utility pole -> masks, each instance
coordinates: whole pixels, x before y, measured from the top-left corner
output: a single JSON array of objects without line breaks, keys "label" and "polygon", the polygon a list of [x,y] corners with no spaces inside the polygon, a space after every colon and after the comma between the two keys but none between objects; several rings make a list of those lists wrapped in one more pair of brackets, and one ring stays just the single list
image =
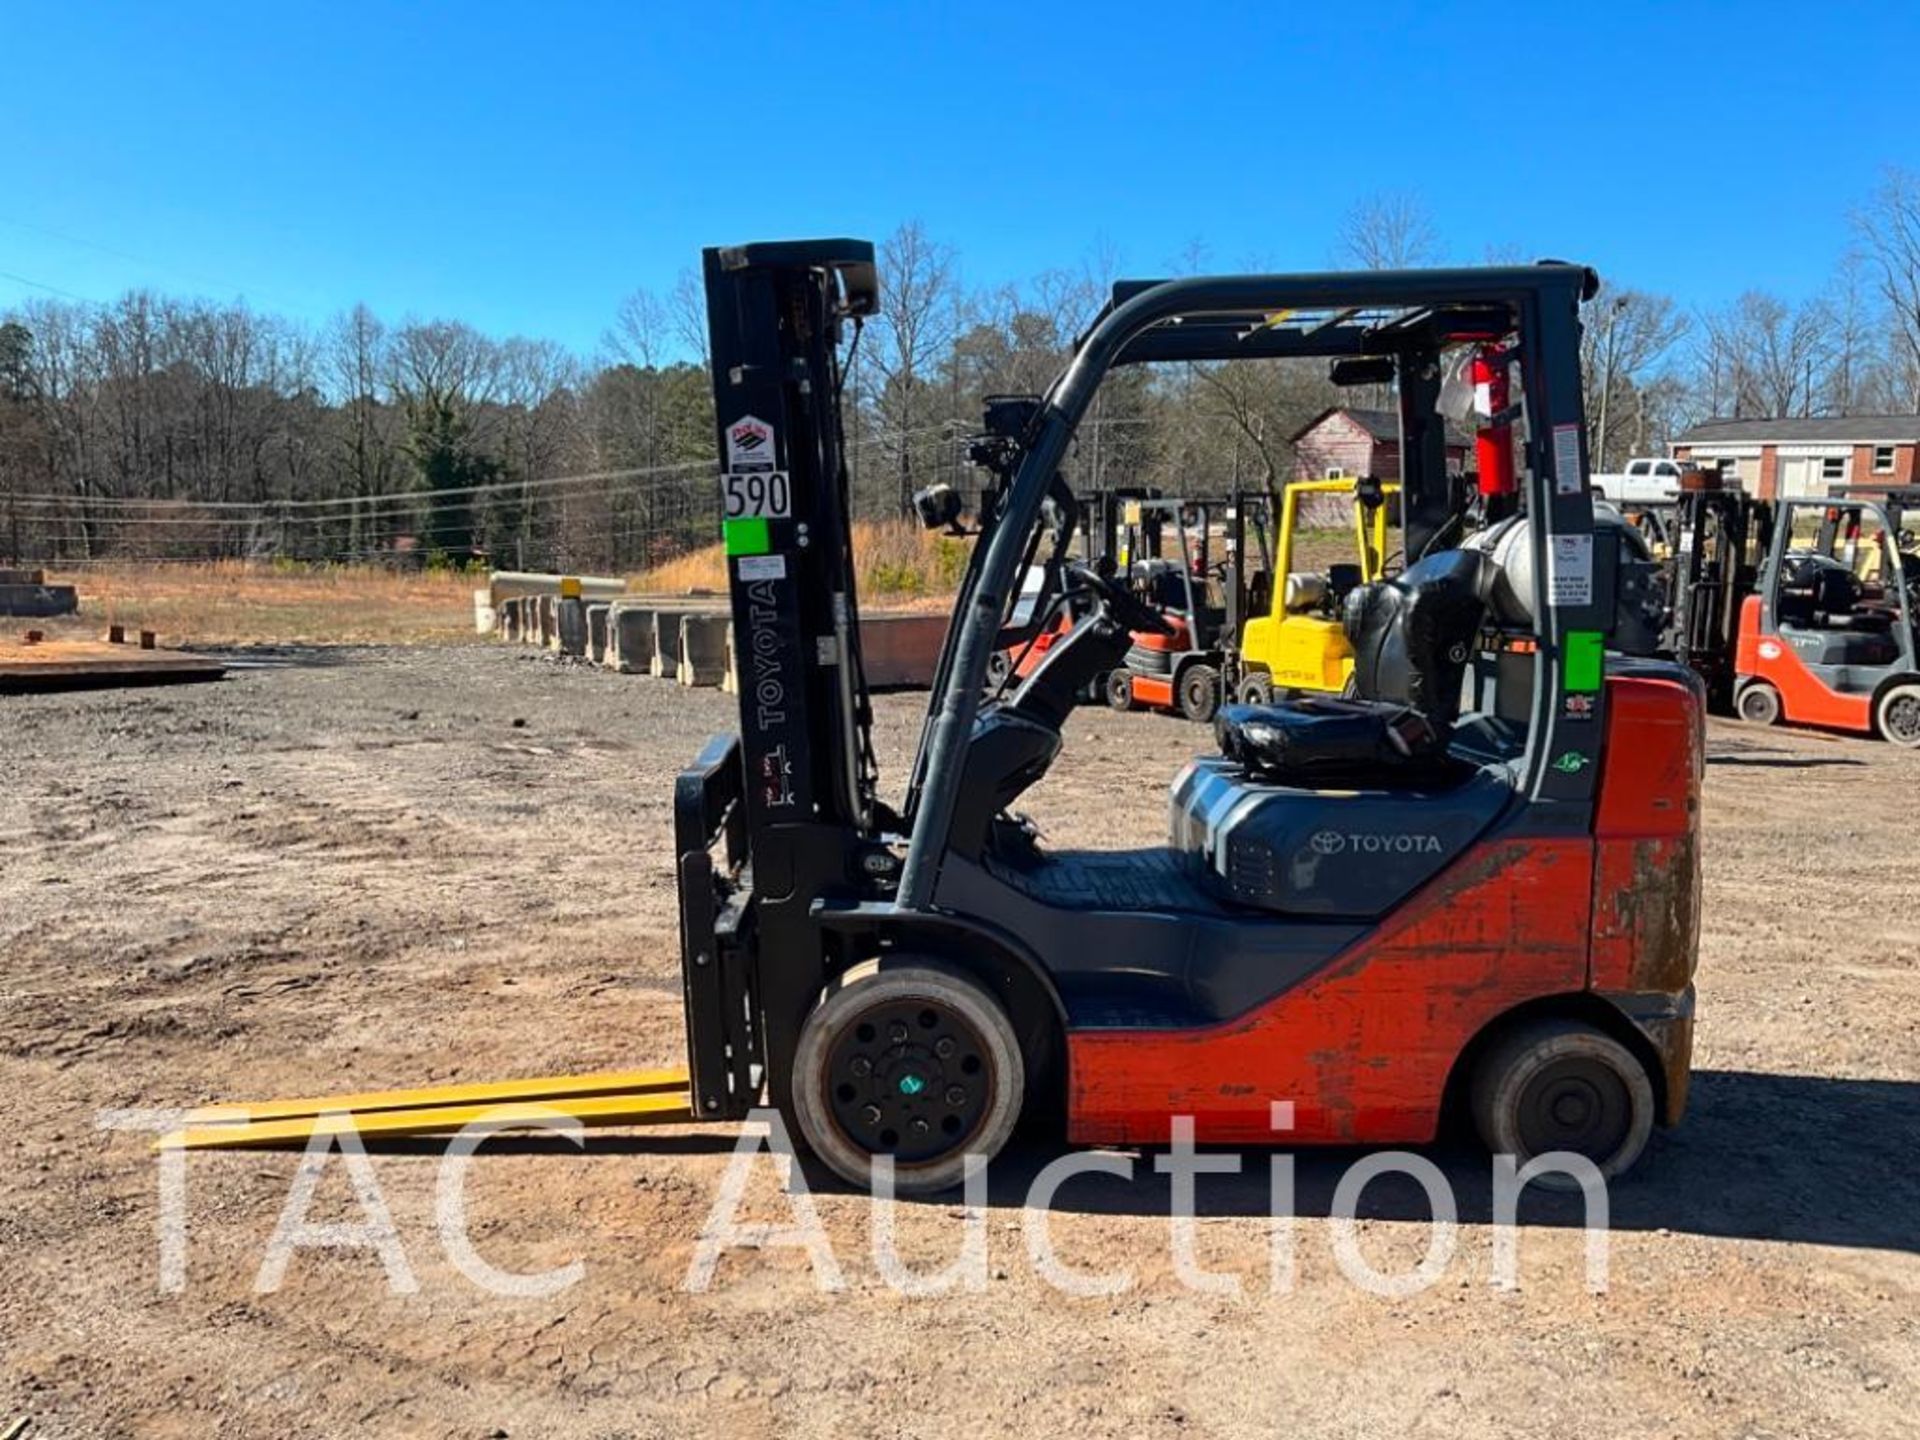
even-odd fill
[{"label": "utility pole", "polygon": [[1592,448],[1597,452],[1591,462],[1595,470],[1604,472],[1606,468],[1606,453],[1609,403],[1614,376],[1615,356],[1615,331],[1618,316],[1627,304],[1627,296],[1618,296],[1611,301],[1608,308],[1603,351],[1602,381],[1596,443]]}]

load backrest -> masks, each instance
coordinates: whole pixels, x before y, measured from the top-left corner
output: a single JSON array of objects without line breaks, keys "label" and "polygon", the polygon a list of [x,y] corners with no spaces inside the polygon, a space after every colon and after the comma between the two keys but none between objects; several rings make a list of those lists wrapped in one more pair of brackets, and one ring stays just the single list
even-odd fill
[{"label": "load backrest", "polygon": [[1484,553],[1457,550],[1426,557],[1395,578],[1360,587],[1349,595],[1342,620],[1355,652],[1354,687],[1360,697],[1406,704],[1438,726],[1448,725],[1457,717],[1465,670],[1485,616],[1497,565]]}]

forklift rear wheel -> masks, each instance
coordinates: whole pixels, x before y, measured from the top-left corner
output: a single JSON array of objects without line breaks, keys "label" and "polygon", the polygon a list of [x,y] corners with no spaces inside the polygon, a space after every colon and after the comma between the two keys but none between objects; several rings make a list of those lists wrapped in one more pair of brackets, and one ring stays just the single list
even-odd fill
[{"label": "forklift rear wheel", "polygon": [[993,652],[988,661],[986,680],[989,690],[996,692],[1002,688],[1012,672],[1013,665],[1011,657],[1007,651],[1002,650]]},{"label": "forklift rear wheel", "polygon": [[1920,683],[1903,683],[1890,688],[1878,700],[1875,711],[1877,727],[1884,740],[1908,748],[1920,748]]},{"label": "forklift rear wheel", "polygon": [[1752,724],[1766,726],[1778,723],[1781,713],[1781,700],[1778,690],[1766,681],[1755,681],[1742,688],[1735,700],[1735,708],[1740,719]]},{"label": "forklift rear wheel", "polygon": [[859,1188],[871,1187],[873,1158],[884,1154],[894,1160],[896,1194],[930,1194],[960,1185],[968,1153],[990,1158],[1002,1148],[1020,1118],[1025,1086],[1024,1060],[1012,1023],[1002,1004],[964,972],[924,960],[899,960],[843,976],[804,1022],[799,1036],[792,1090],[795,1119],[808,1146],[835,1174]]},{"label": "forklift rear wheel", "polygon": [[1264,706],[1273,704],[1274,692],[1270,677],[1263,675],[1249,675],[1243,679],[1239,687],[1237,698],[1242,705]]},{"label": "forklift rear wheel", "polygon": [[1110,708],[1121,712],[1131,711],[1137,708],[1133,693],[1131,673],[1122,667],[1109,673],[1105,686],[1105,697]]},{"label": "forklift rear wheel", "polygon": [[[1480,1059],[1473,1072],[1470,1099],[1474,1121],[1482,1141],[1493,1154],[1512,1154],[1520,1166],[1546,1152],[1570,1151],[1589,1159],[1607,1179],[1628,1170],[1646,1146],[1654,1121],[1655,1102],[1652,1084],[1643,1065],[1624,1045],[1596,1028],[1575,1021],[1557,1020],[1525,1024],[1493,1045]],[[1565,1174],[1549,1173],[1535,1182],[1549,1189],[1574,1190],[1578,1183]]]},{"label": "forklift rear wheel", "polygon": [[1211,722],[1219,709],[1221,700],[1221,676],[1216,668],[1204,664],[1193,664],[1183,672],[1179,681],[1178,698],[1181,713],[1190,720],[1202,723]]}]

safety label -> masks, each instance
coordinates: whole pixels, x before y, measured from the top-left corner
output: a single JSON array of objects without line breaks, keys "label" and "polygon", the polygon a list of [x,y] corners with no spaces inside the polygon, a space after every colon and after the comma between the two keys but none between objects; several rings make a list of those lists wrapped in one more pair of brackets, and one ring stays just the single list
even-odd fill
[{"label": "safety label", "polygon": [[775,433],[773,425],[749,414],[730,424],[726,432],[727,470],[731,472],[773,470],[777,463]]},{"label": "safety label", "polygon": [[1593,604],[1593,538],[1590,534],[1552,535],[1549,553],[1549,579],[1551,603],[1557,607],[1583,607]]},{"label": "safety label", "polygon": [[1562,496],[1578,495],[1584,490],[1584,480],[1580,465],[1580,426],[1575,424],[1555,425],[1553,435],[1555,493]]},{"label": "safety label", "polygon": [[759,581],[784,579],[786,575],[786,559],[784,555],[771,555],[744,556],[739,559],[738,574],[741,581]]}]

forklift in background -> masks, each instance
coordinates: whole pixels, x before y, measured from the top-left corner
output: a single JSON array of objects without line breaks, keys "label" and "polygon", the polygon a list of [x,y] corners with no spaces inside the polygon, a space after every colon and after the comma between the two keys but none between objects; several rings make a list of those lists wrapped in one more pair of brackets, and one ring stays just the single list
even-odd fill
[{"label": "forklift in background", "polygon": [[[1271,585],[1259,577],[1272,574],[1270,559],[1249,571],[1246,553],[1249,498],[1239,493],[1225,499],[1129,498],[1120,503],[1116,572],[1144,606],[1162,618],[1164,628],[1136,633],[1122,664],[1108,672],[1103,688],[1109,707],[1122,711],[1147,708],[1176,712],[1199,723],[1211,723],[1234,682],[1237,640],[1247,612],[1249,590]],[[1223,528],[1217,548],[1214,532],[1216,514]],[[1264,539],[1264,528],[1256,522],[1255,535]]]},{"label": "forklift in background", "polygon": [[1766,560],[1740,606],[1732,706],[1742,719],[1763,726],[1785,721],[1878,736],[1901,747],[1920,748],[1920,548],[1903,525],[1906,515],[1903,493],[1886,491],[1882,500],[1858,498],[1844,491],[1830,497],[1778,501]]},{"label": "forklift in background", "polygon": [[[704,253],[733,619],[740,642],[739,733],[715,737],[677,781],[673,809],[689,1071],[472,1086],[509,1122],[527,1102],[595,1124],[741,1120],[766,1103],[833,1173],[864,1187],[884,1157],[900,1193],[939,1192],[1000,1151],[1024,1114],[1059,1120],[1075,1145],[1164,1145],[1179,1122],[1201,1143],[1419,1144],[1458,1106],[1491,1148],[1519,1160],[1568,1151],[1617,1176],[1686,1105],[1694,1018],[1703,737],[1699,681],[1679,665],[1608,657],[1619,586],[1596,541],[1586,479],[1579,308],[1599,287],[1592,271],[1568,264],[1121,282],[1055,383],[1012,433],[1016,453],[986,497],[906,783],[882,795],[861,658],[841,406],[844,354],[879,297],[872,244],[831,239],[715,248]],[[1217,752],[1195,755],[1172,780],[1165,842],[1116,850],[1053,849],[1011,809],[1055,762],[1074,694],[1164,622],[1124,585],[1072,557],[1079,505],[1058,472],[1104,376],[1128,364],[1363,355],[1386,362],[1401,398],[1406,449],[1441,451],[1440,356],[1472,344],[1514,380],[1516,466],[1497,497],[1510,520],[1496,552],[1427,547],[1440,526],[1419,464],[1404,472],[1409,567],[1350,596],[1345,617],[1357,657],[1353,696],[1223,710]],[[444,1134],[468,1119],[445,1091],[294,1101],[191,1128],[171,1144],[276,1143],[362,1118],[384,1133]],[[1011,611],[1040,616],[1073,595],[1080,619],[1018,685],[989,700],[982,683]],[[1043,576],[1029,606],[1020,577]]]},{"label": "forklift in background", "polygon": [[[1267,704],[1295,693],[1341,693],[1351,681],[1355,657],[1342,618],[1347,599],[1358,587],[1380,581],[1387,571],[1391,501],[1398,499],[1402,487],[1368,476],[1291,482],[1282,489],[1275,556],[1270,566],[1274,581],[1263,604],[1256,602],[1239,636],[1236,697],[1243,704]],[[1296,570],[1294,560],[1302,503],[1319,494],[1349,497],[1356,562],[1332,564],[1324,573]]]},{"label": "forklift in background", "polygon": [[1693,669],[1704,682],[1710,708],[1721,714],[1735,714],[1735,698],[1741,679],[1736,657],[1743,602],[1755,592],[1761,565],[1771,542],[1774,520],[1773,503],[1754,499],[1736,485],[1728,485],[1721,470],[1689,469],[1683,472],[1671,515],[1666,516],[1666,553],[1659,561],[1666,570],[1667,622],[1659,643],[1660,652]]}]

